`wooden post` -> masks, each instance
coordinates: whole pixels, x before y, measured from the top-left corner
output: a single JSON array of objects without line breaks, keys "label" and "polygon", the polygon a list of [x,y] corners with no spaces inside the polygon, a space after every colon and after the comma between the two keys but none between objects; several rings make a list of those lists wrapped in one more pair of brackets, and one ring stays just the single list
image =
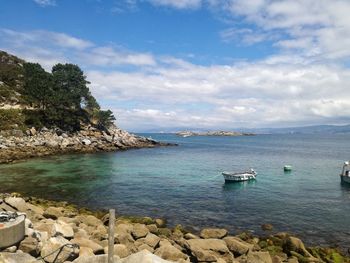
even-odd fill
[{"label": "wooden post", "polygon": [[114,263],[114,239],[115,221],[115,209],[110,209],[109,212],[109,222],[108,241],[108,263]]}]

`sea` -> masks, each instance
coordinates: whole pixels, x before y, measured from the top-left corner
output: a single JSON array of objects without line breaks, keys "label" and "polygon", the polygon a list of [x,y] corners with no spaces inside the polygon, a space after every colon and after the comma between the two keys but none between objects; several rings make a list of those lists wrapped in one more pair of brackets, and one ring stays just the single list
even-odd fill
[{"label": "sea", "polygon": [[[39,158],[8,165],[0,165],[0,192],[19,192],[26,196],[34,196],[57,200],[63,200],[92,209],[104,209],[115,208],[119,215],[145,216],[166,218],[170,227],[179,224],[196,232],[205,227],[226,227],[233,235],[247,230],[257,235],[269,235],[261,229],[261,224],[272,224],[273,228],[272,232],[289,232],[301,238],[309,245],[339,246],[347,249],[350,245],[350,186],[341,183],[339,175],[345,160],[350,160],[350,134],[267,134],[252,136],[224,137],[206,136],[182,138],[172,134],[141,134],[156,140],[178,144],[178,146],[149,148],[107,153],[67,155]],[[256,181],[226,184],[221,174],[224,171],[243,171],[253,167],[258,174]],[[293,166],[292,172],[284,172],[283,167],[288,164]]]}]

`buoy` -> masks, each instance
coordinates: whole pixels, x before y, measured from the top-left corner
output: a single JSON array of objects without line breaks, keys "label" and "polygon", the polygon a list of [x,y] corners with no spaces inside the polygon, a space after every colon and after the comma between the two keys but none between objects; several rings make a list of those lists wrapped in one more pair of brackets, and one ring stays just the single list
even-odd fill
[{"label": "buoy", "polygon": [[9,212],[0,212],[0,248],[4,248],[12,246],[18,243],[22,240],[24,239],[25,233],[25,214],[20,214]]},{"label": "buoy", "polygon": [[284,171],[287,172],[292,170],[292,166],[290,165],[285,165],[284,167]]}]

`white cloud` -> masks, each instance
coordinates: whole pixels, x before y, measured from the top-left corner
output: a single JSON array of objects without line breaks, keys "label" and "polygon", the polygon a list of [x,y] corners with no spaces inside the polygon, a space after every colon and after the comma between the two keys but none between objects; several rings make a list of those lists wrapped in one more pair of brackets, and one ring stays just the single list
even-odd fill
[{"label": "white cloud", "polygon": [[45,7],[48,6],[54,6],[56,5],[56,1],[54,0],[34,0],[34,2],[41,6]]},{"label": "white cloud", "polygon": [[195,9],[201,7],[202,3],[202,0],[146,0],[148,1],[154,5],[161,6],[166,6],[179,9]]}]

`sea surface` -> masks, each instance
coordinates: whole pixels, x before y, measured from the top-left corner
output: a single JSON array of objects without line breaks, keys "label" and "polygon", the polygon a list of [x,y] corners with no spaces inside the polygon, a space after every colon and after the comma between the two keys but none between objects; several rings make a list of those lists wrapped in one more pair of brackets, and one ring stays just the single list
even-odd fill
[{"label": "sea surface", "polygon": [[[263,135],[240,137],[190,137],[184,138],[169,134],[146,134],[157,140],[179,143],[178,147],[163,147],[151,149],[142,149],[111,153],[81,154],[42,158],[14,164],[0,166],[0,192],[19,192],[26,195],[67,201],[94,209],[102,209],[115,208],[119,214],[136,215],[167,218],[170,225],[180,224],[197,229],[211,226],[224,227],[235,233],[245,230],[252,231],[257,234],[262,234],[261,225],[267,223],[272,224],[275,231],[289,231],[304,239],[308,245],[338,245],[344,247],[350,247],[350,187],[340,183],[339,175],[344,161],[350,159],[350,134],[326,135]],[[243,183],[225,184],[220,172],[244,170],[253,167],[258,173],[257,180]],[[292,173],[285,173],[282,168],[286,163],[293,166]]]}]

